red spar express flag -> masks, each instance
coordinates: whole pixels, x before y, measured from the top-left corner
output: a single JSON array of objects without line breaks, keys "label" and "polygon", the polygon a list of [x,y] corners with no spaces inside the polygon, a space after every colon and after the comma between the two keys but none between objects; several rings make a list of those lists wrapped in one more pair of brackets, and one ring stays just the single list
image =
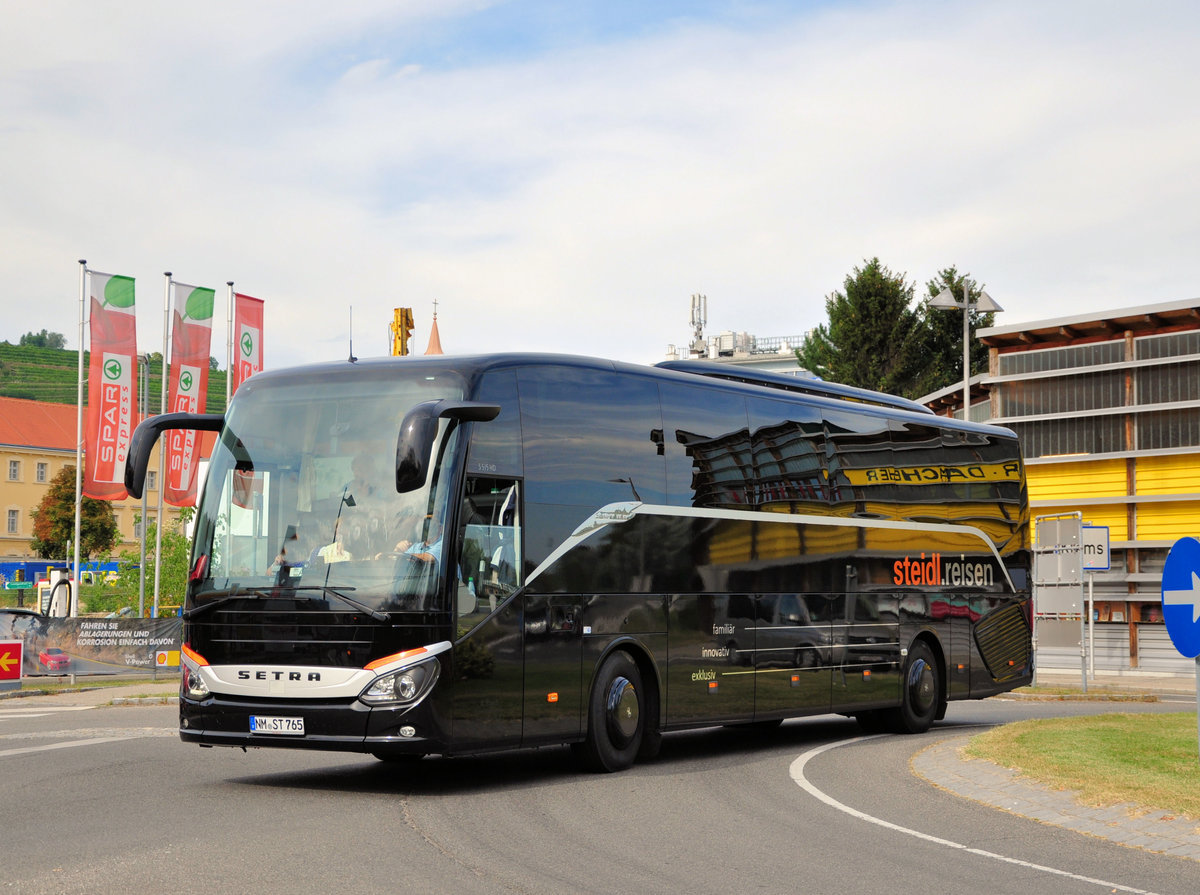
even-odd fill
[{"label": "red spar express flag", "polygon": [[[170,382],[168,401],[169,412],[203,413],[205,409],[210,355],[211,327],[215,298],[214,289],[192,286],[172,282],[172,312]],[[174,506],[195,506],[201,444],[196,430],[169,430],[167,436],[165,501]]]},{"label": "red spar express flag", "polygon": [[235,295],[234,348],[234,368],[232,373],[231,394],[236,393],[237,388],[253,374],[262,370],[263,301],[238,293]]},{"label": "red spar express flag", "polygon": [[88,271],[90,306],[90,349],[87,427],[85,435],[86,459],[82,493],[88,497],[104,500],[120,500],[128,495],[123,483],[126,459],[135,419],[136,395],[136,332],[134,278]]}]

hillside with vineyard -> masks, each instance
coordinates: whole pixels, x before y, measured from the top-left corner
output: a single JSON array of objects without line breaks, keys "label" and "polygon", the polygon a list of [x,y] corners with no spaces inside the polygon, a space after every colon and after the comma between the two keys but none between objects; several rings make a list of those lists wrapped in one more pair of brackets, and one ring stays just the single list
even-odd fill
[{"label": "hillside with vineyard", "polygon": [[[0,396],[74,405],[77,397],[78,353],[73,350],[17,345],[0,341]],[[151,414],[158,413],[161,403],[162,357],[157,353],[150,355],[148,388],[149,394],[148,409]],[[210,370],[208,383],[206,412],[215,413],[223,412],[225,404],[225,371]],[[84,377],[87,375],[89,352],[84,351]],[[87,403],[88,385],[84,382],[84,402]],[[139,389],[142,380],[139,372]]]}]

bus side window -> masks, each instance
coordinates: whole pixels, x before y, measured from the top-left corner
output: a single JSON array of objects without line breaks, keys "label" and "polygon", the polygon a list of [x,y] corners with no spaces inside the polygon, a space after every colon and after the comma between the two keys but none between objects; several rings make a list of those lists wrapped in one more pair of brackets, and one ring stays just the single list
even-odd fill
[{"label": "bus side window", "polygon": [[457,594],[460,632],[464,632],[491,613],[522,584],[521,539],[521,504],[519,482],[511,479],[468,477],[460,517],[459,552]]}]

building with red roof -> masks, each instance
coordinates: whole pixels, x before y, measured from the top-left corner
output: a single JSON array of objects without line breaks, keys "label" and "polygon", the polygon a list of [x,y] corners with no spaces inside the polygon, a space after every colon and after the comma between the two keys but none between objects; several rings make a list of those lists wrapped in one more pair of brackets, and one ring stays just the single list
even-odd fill
[{"label": "building with red roof", "polygon": [[[0,396],[0,556],[15,558],[35,556],[29,542],[33,534],[33,512],[43,500],[53,478],[65,467],[76,465],[77,406]],[[113,501],[114,516],[120,532],[119,549],[136,547],[140,535],[135,521],[142,513],[141,500]],[[147,484],[147,517],[153,520],[158,507],[157,475],[158,461],[156,447]],[[206,433],[204,456],[210,453],[213,440],[210,433]],[[165,507],[167,519],[177,518],[179,511],[173,507]]]}]

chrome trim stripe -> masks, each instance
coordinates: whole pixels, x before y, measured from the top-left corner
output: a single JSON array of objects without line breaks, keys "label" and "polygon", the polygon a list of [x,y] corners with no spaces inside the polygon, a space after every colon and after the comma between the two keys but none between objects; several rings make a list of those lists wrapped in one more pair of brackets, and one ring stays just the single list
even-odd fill
[{"label": "chrome trim stripe", "polygon": [[972,535],[991,552],[1008,585],[1010,592],[1015,593],[1016,589],[995,545],[985,532],[975,526],[944,523],[929,523],[819,515],[667,506],[630,502],[620,502],[604,506],[592,514],[526,578],[526,585],[535,580],[564,555],[574,549],[597,532],[611,525],[624,523],[638,515],[645,515],[753,522],[767,522],[799,525],[806,524],[867,529],[887,529],[920,532],[931,532]]}]

